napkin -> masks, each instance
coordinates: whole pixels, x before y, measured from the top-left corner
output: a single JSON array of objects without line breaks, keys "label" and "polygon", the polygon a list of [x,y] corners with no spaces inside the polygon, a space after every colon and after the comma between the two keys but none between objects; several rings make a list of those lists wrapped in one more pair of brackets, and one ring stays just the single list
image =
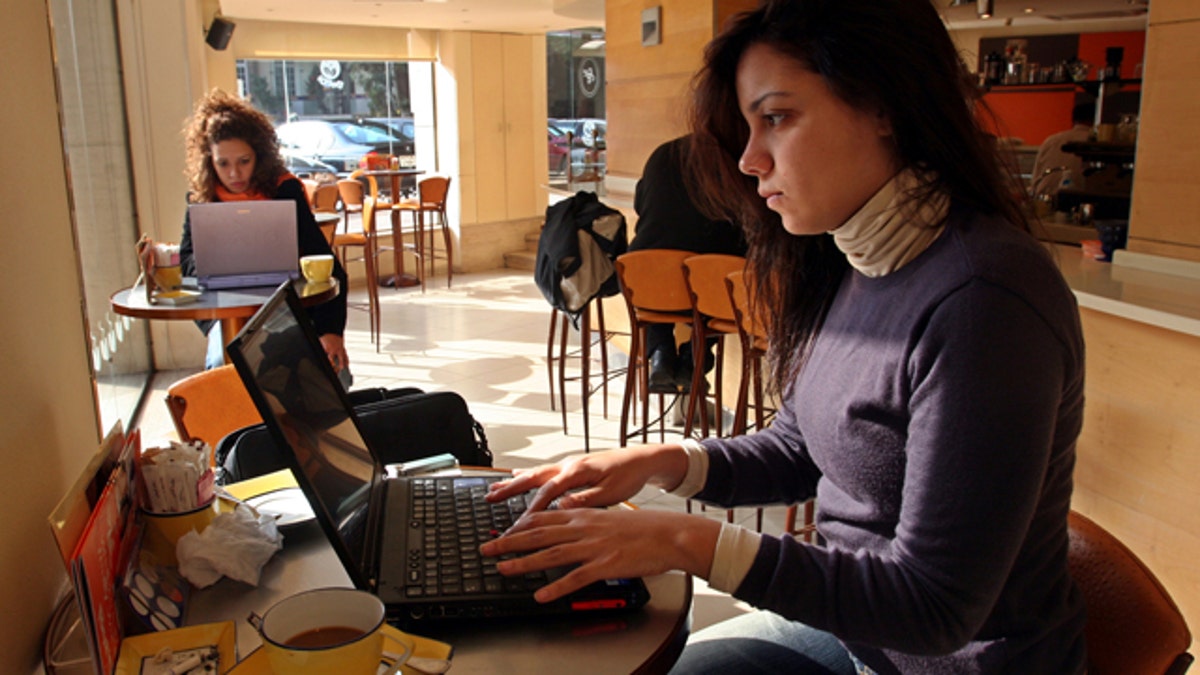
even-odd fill
[{"label": "napkin", "polygon": [[257,586],[263,565],[282,547],[282,536],[277,529],[274,518],[257,514],[247,506],[238,503],[234,511],[220,514],[200,533],[192,531],[179,538],[176,551],[180,573],[197,588],[204,588],[216,582],[223,576]]}]

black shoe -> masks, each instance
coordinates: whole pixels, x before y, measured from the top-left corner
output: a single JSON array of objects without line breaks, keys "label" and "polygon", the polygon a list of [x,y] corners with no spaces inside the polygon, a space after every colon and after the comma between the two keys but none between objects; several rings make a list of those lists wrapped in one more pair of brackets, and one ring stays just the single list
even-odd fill
[{"label": "black shoe", "polygon": [[682,393],[690,393],[694,369],[691,361],[680,358],[677,368],[674,375],[674,383]]},{"label": "black shoe", "polygon": [[648,388],[651,393],[670,394],[678,393],[675,376],[675,358],[664,350],[660,349],[654,351],[649,358],[650,367]]}]

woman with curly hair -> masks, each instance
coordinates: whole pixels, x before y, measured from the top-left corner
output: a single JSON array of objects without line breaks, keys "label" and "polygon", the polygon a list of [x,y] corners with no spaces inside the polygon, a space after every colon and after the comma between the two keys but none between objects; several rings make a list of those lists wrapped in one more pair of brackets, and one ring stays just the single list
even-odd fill
[{"label": "woman with curly hair", "polygon": [[[1076,442],[1083,420],[1084,347],[1076,303],[1050,255],[1032,235],[999,169],[994,147],[977,123],[978,103],[954,45],[930,0],[768,0],[738,16],[707,48],[693,97],[693,165],[710,209],[744,226],[760,316],[770,316],[770,363],[780,411],[769,429],[747,435],[599,452],[524,471],[488,495],[496,500],[536,488],[529,510],[513,528],[480,549],[487,556],[528,553],[498,562],[501,573],[518,575],[549,567],[573,566],[568,574],[536,591],[545,602],[600,579],[685,570],[757,609],[691,635],[674,673],[1084,673],[1084,602],[1067,569],[1068,522]],[[631,497],[648,484],[724,507],[816,500],[818,543],[753,531],[703,516],[649,509],[595,510]]]},{"label": "woman with curly hair", "polygon": [[[296,203],[299,253],[303,255],[333,254],[314,219],[302,182],[287,170],[280,155],[274,127],[266,115],[241,99],[220,90],[213,90],[199,101],[185,128],[185,138],[190,189],[188,200],[189,204],[251,200],[291,200]],[[343,288],[336,299],[308,308],[322,345],[343,382],[349,383],[348,359],[343,340],[346,317],[346,274],[336,258],[334,274]],[[206,367],[213,368],[224,362],[220,328],[213,322],[201,322],[201,328],[210,336]],[[195,272],[190,220],[185,217],[180,252],[183,275],[193,276]]]}]

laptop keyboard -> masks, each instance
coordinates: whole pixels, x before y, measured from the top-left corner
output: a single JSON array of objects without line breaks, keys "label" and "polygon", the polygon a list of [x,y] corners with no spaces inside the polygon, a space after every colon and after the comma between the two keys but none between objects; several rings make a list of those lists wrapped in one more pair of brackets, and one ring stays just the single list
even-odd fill
[{"label": "laptop keyboard", "polygon": [[404,588],[405,595],[410,598],[528,593],[547,583],[547,575],[541,572],[515,577],[504,577],[497,570],[496,563],[513,555],[498,558],[479,555],[479,546],[506,531],[527,508],[526,495],[515,496],[502,503],[490,503],[485,500],[489,485],[505,477],[415,477],[411,479],[408,563]]}]

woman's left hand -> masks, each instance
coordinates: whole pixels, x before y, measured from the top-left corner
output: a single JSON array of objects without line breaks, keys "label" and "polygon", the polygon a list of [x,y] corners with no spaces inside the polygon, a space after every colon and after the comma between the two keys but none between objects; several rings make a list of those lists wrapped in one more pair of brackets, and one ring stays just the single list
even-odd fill
[{"label": "woman's left hand", "polygon": [[714,520],[668,511],[577,508],[533,513],[500,537],[481,546],[482,555],[494,557],[509,553],[523,553],[527,555],[499,562],[498,570],[508,577],[540,570],[577,565],[567,574],[535,592],[536,601],[547,603],[599,580],[653,575],[676,569],[704,578],[708,577],[721,524]]},{"label": "woman's left hand", "polygon": [[347,351],[345,349],[343,336],[329,333],[318,336],[319,340],[325,352],[328,356],[335,372],[339,372],[347,368],[349,363]]}]

